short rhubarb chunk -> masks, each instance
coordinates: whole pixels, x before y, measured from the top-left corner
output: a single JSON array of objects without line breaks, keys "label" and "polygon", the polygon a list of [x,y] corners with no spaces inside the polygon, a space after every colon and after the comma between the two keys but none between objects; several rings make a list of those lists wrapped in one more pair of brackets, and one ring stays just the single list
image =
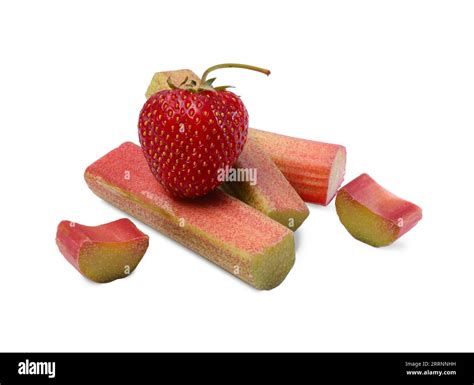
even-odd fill
[{"label": "short rhubarb chunk", "polygon": [[365,243],[375,247],[387,246],[392,243],[415,226],[422,217],[422,209],[416,205],[400,198],[388,191],[378,184],[368,174],[362,174],[339,190],[336,200],[336,208],[340,221],[354,238]]},{"label": "short rhubarb chunk", "polygon": [[220,190],[215,190],[203,197],[195,199],[182,199],[170,196],[154,177],[150,170],[140,147],[128,141],[107,154],[88,167],[85,172],[85,180],[93,192],[103,199],[201,255],[258,289],[271,289],[279,285],[285,278],[294,264],[295,253],[293,232],[260,212]]},{"label": "short rhubarb chunk", "polygon": [[304,201],[325,205],[329,204],[335,195],[344,178],[346,159],[346,151],[345,146],[292,137],[255,129],[249,129],[249,137],[257,141],[261,148],[268,154]]},{"label": "short rhubarb chunk", "polygon": [[56,241],[60,251],[69,262],[83,275],[93,281],[100,283],[106,283],[117,279],[126,277],[134,271],[148,248],[149,240],[148,236],[140,231],[129,219],[124,218],[113,222],[93,227],[67,221],[63,221],[58,225]]},{"label": "short rhubarb chunk", "polygon": [[181,70],[167,71],[159,72],[155,73],[148,87],[145,95],[147,99],[152,95],[162,90],[170,89],[168,82],[178,85],[187,80],[192,80],[199,81],[200,79],[193,71],[186,69]]},{"label": "short rhubarb chunk", "polygon": [[302,224],[309,214],[309,209],[275,164],[265,152],[259,147],[254,139],[249,137],[242,153],[233,167],[236,173],[240,171],[246,171],[254,177],[244,181],[230,181],[222,185],[223,189],[273,219],[294,231]]}]

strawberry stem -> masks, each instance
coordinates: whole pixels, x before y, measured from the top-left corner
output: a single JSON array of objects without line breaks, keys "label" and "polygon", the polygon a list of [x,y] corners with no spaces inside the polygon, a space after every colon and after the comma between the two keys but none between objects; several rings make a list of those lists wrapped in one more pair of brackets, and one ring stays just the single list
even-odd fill
[{"label": "strawberry stem", "polygon": [[267,76],[270,75],[270,70],[254,66],[244,64],[232,63],[222,63],[224,64],[219,64],[211,67],[206,70],[203,74],[201,79],[201,83],[205,83],[206,80],[209,73],[215,70],[223,68],[239,68],[251,70],[263,73],[267,75]]}]

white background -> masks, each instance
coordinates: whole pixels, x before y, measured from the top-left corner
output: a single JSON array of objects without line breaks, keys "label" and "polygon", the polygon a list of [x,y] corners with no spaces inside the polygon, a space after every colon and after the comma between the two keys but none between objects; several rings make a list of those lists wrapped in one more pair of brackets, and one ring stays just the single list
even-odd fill
[{"label": "white background", "polygon": [[[0,2],[0,136],[1,182],[0,351],[474,351],[474,295],[472,144],[474,121],[474,3],[459,1],[307,1],[241,1],[179,1],[22,1]],[[229,61],[242,62],[271,68],[271,77],[241,70],[221,70],[216,83],[234,85],[246,104],[252,127],[346,145],[348,153],[346,182],[365,171],[391,191],[422,206],[425,218],[396,244],[380,250],[352,240],[338,220],[333,203],[327,208],[311,205],[310,217],[297,233],[297,262],[286,280],[273,291],[259,292],[139,222],[139,227],[151,235],[151,246],[132,277],[101,286],[83,279],[61,256],[54,242],[57,223],[64,218],[93,226],[125,216],[93,195],[81,177],[86,166],[125,140],[137,141],[136,123],[148,83],[155,71],[188,68],[200,73],[210,65]]]}]

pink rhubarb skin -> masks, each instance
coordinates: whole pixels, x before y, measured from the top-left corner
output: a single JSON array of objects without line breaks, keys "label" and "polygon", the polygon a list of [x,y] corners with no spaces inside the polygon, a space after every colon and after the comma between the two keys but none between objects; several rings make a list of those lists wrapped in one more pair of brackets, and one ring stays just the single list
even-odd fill
[{"label": "pink rhubarb skin", "polygon": [[336,210],[342,223],[353,237],[363,242],[376,247],[386,246],[392,243],[415,226],[422,217],[422,209],[416,205],[400,198],[388,191],[378,184],[368,174],[362,174],[339,190],[336,200]]},{"label": "pink rhubarb skin", "polygon": [[140,147],[128,141],[90,165],[85,172],[85,180],[93,192],[110,203],[215,263],[258,289],[272,289],[282,282],[294,264],[294,240],[292,231],[238,200],[219,190],[214,191],[202,198],[190,200],[181,200],[170,196],[156,180],[150,171]]},{"label": "pink rhubarb skin", "polygon": [[96,282],[104,283],[128,276],[137,266],[148,248],[149,239],[147,235],[143,233],[129,220],[124,218],[110,223],[92,227],[68,221],[62,221],[58,226],[56,240],[59,249],[66,259],[84,276]]},{"label": "pink rhubarb skin", "polygon": [[340,145],[320,142],[292,137],[255,129],[249,129],[249,137],[257,141],[261,148],[268,154],[304,201],[325,205],[329,204],[335,195],[344,178],[346,159],[346,150],[344,146]]},{"label": "pink rhubarb skin", "polygon": [[228,182],[223,185],[224,190],[229,192],[244,202],[294,231],[302,224],[309,214],[309,210],[307,206],[274,163],[269,157],[257,144],[252,138],[248,138],[243,151],[233,168],[248,170],[252,169],[256,170],[256,182],[253,186],[250,182]]}]

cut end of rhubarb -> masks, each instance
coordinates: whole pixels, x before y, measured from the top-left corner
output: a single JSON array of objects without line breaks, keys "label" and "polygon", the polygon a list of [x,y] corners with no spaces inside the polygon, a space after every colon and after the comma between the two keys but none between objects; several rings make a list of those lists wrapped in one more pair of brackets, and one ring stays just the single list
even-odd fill
[{"label": "cut end of rhubarb", "polygon": [[83,275],[94,282],[103,283],[126,277],[132,273],[140,262],[148,247],[149,239],[147,235],[143,233],[129,220],[124,218],[113,222],[93,227],[83,225],[68,221],[62,221],[59,225],[57,231],[56,242],[61,252],[68,261]]},{"label": "cut end of rhubarb", "polygon": [[346,150],[344,146],[339,146],[336,151],[331,167],[329,175],[329,179],[325,205],[329,204],[335,196],[344,179],[345,174],[346,160]]},{"label": "cut end of rhubarb", "polygon": [[152,95],[160,91],[170,89],[168,81],[169,79],[172,84],[180,84],[188,80],[193,80],[199,83],[200,79],[193,71],[186,69],[181,70],[159,72],[155,73],[149,85],[145,95],[147,99]]},{"label": "cut end of rhubarb", "polygon": [[253,277],[253,283],[256,288],[262,290],[270,290],[278,286],[285,278],[293,267],[295,260],[294,238],[292,234],[289,234],[283,238],[279,244],[269,248],[263,253],[253,258],[250,271]]},{"label": "cut end of rhubarb", "polygon": [[362,174],[339,190],[336,200],[336,208],[340,221],[352,236],[358,240],[375,247],[380,247],[389,245],[415,226],[422,217],[422,211],[420,207],[396,196],[379,185],[368,174]]}]

